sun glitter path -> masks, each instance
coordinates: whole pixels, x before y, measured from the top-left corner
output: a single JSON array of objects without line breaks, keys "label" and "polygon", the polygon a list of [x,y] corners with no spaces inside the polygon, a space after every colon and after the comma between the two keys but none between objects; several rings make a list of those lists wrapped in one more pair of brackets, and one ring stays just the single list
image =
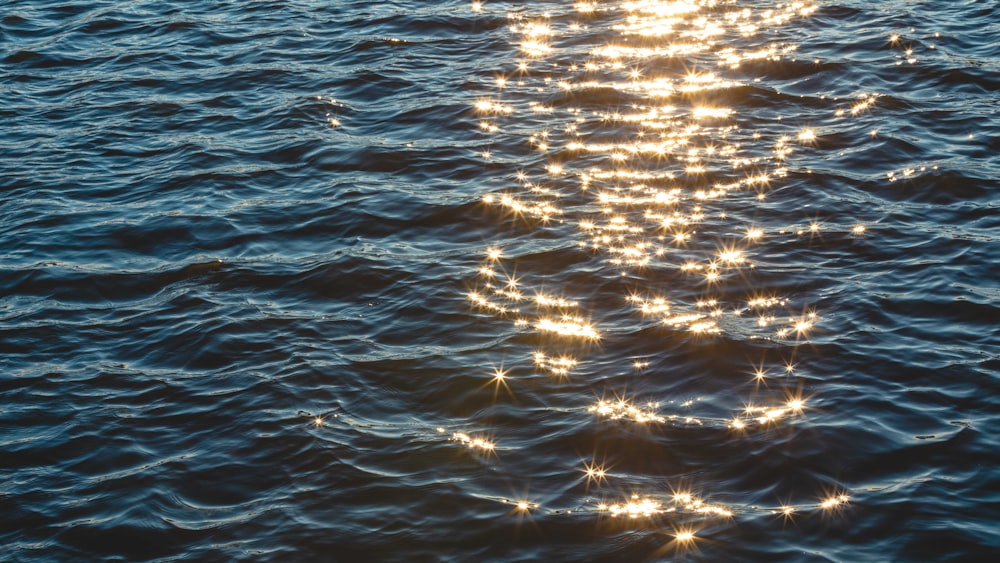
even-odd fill
[{"label": "sun glitter path", "polygon": [[[482,195],[482,203],[496,210],[498,222],[576,237],[578,248],[605,272],[615,271],[642,285],[621,299],[634,313],[636,325],[707,339],[720,334],[772,343],[777,349],[805,342],[821,318],[812,308],[791,305],[794,298],[760,288],[737,303],[717,296],[732,281],[743,281],[758,268],[754,257],[772,241],[800,240],[808,243],[821,236],[857,237],[866,235],[864,223],[810,224],[800,228],[756,222],[730,225],[726,205],[743,214],[750,205],[763,203],[788,174],[797,145],[817,149],[828,132],[809,128],[770,136],[736,126],[737,109],[713,105],[713,94],[744,86],[725,74],[748,62],[780,61],[795,54],[795,44],[753,41],[766,32],[808,17],[817,8],[813,2],[790,2],[766,9],[747,5],[647,0],[617,4],[577,3],[575,15],[531,14],[529,9],[508,13],[509,27],[521,56],[496,75],[495,93],[472,103],[487,144],[480,154],[495,168],[510,170],[510,189]],[[554,292],[551,280],[519,270],[518,256],[506,257],[502,240],[487,248],[465,296],[472,307],[529,334],[596,343],[606,339],[600,320],[592,319],[586,300],[568,290]],[[783,366],[751,366],[747,383],[753,389],[730,419],[661,411],[662,404],[619,395],[580,406],[599,420],[653,427],[668,424],[723,428],[736,437],[802,420],[810,403],[795,375],[801,367],[790,359]],[[803,493],[816,501],[767,507],[724,507],[681,490],[669,496],[633,493],[618,502],[582,503],[575,511],[638,521],[675,514],[725,521],[753,511],[767,511],[784,521],[809,510],[838,511],[850,501],[845,491]],[[559,383],[581,369],[584,359],[542,347],[532,352],[531,363]],[[879,95],[870,93],[851,103],[831,103],[831,116],[847,121],[874,109]],[[581,468],[588,483],[614,495],[614,474],[594,461]],[[572,105],[576,93],[605,94],[615,100],[630,98],[634,103]],[[682,283],[667,294],[655,283],[650,272],[669,272]],[[610,31],[618,39],[586,50],[570,47]],[[683,61],[686,71],[658,69],[657,60]],[[681,543],[696,540],[693,529],[682,529],[674,535]],[[461,431],[452,439],[471,449],[480,448]],[[504,498],[526,512],[540,507],[522,500]],[[637,371],[649,365],[648,360],[634,360]],[[473,10],[489,11],[489,5],[476,2]],[[565,508],[551,508],[552,513],[573,513]]]}]

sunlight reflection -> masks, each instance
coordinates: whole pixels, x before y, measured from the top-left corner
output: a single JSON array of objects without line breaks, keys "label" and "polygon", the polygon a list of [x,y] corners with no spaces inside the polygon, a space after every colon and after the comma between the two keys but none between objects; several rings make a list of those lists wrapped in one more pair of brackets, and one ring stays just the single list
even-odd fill
[{"label": "sunlight reflection", "polygon": [[597,506],[597,510],[608,514],[613,517],[624,517],[632,519],[641,518],[646,518],[669,513],[681,513],[727,519],[734,517],[732,511],[722,506],[708,503],[690,493],[676,493],[668,500],[659,500],[651,496],[643,496],[636,493],[631,495],[629,499],[616,503],[602,503]]},{"label": "sunlight reflection", "polygon": [[493,442],[481,437],[474,437],[462,432],[456,432],[452,435],[451,440],[457,442],[470,449],[489,453],[493,453],[495,449],[495,445]]},{"label": "sunlight reflection", "polygon": [[[740,100],[752,93],[776,64],[799,57],[799,46],[776,32],[818,9],[813,1],[756,3],[707,0],[635,0],[620,2],[576,1],[573,14],[537,14],[527,5],[507,13],[513,59],[508,67],[483,74],[469,115],[490,170],[502,169],[493,188],[480,199],[498,223],[517,234],[489,245],[468,275],[465,297],[471,311],[506,321],[521,348],[520,360],[539,375],[534,393],[581,387],[602,396],[593,386],[610,376],[580,368],[587,352],[620,355],[607,365],[621,367],[628,377],[651,383],[665,363],[658,358],[650,372],[647,351],[631,348],[638,337],[683,340],[693,346],[756,339],[781,347],[793,347],[818,333],[823,319],[792,289],[773,291],[765,287],[792,288],[797,280],[757,276],[757,269],[785,272],[786,245],[822,244],[833,223],[791,226],[775,217],[796,176],[799,154],[819,152],[836,133],[827,123],[809,119],[751,126]],[[704,426],[737,443],[762,439],[774,429],[807,422],[812,396],[795,387],[805,381],[790,360],[784,372],[778,364],[735,371],[750,395],[701,406],[666,395],[663,402],[682,414],[660,413],[660,402],[640,403],[624,396],[597,400],[586,409],[597,420],[615,421],[653,435],[677,425]],[[733,518],[733,511],[684,491],[667,498],[639,494],[597,507],[600,513],[632,520],[676,512],[707,518]],[[881,94],[867,93],[851,99],[830,102],[825,118],[838,124],[867,118]],[[607,486],[607,467],[593,459],[575,476],[587,486]],[[456,432],[451,439],[477,451],[492,452],[495,446],[487,439]],[[699,528],[673,527],[678,543],[694,543]],[[525,241],[556,241],[545,250],[544,265]],[[829,510],[848,502],[845,494],[823,499],[818,508]],[[494,370],[490,384],[508,386],[507,371]],[[783,505],[775,510],[785,517],[807,508]],[[598,33],[608,34],[599,42],[580,41]],[[851,228],[854,237],[866,234],[864,224]],[[519,499],[517,509],[526,512],[533,505]],[[578,274],[594,271],[590,284]]]},{"label": "sunlight reflection", "polygon": [[849,497],[845,494],[840,494],[828,497],[821,501],[820,508],[827,510],[839,508],[844,505],[849,501]]},{"label": "sunlight reflection", "polygon": [[611,420],[628,420],[642,424],[642,423],[653,422],[660,423],[665,422],[665,418],[656,414],[655,409],[660,405],[657,403],[648,403],[643,407],[637,406],[626,400],[622,399],[613,401],[601,400],[587,409],[588,411]]},{"label": "sunlight reflection", "polygon": [[603,464],[597,464],[595,461],[585,465],[585,469],[583,471],[586,477],[587,484],[588,488],[592,484],[596,483],[598,485],[606,483],[608,475],[606,468]]},{"label": "sunlight reflection", "polygon": [[581,318],[565,315],[559,319],[545,318],[539,319],[534,326],[540,331],[551,333],[563,336],[568,336],[581,337],[590,340],[600,340],[600,333],[591,325],[587,323]]},{"label": "sunlight reflection", "polygon": [[567,377],[572,369],[577,365],[578,361],[568,356],[550,357],[541,351],[534,354],[534,361],[535,365],[553,375],[561,377]]}]

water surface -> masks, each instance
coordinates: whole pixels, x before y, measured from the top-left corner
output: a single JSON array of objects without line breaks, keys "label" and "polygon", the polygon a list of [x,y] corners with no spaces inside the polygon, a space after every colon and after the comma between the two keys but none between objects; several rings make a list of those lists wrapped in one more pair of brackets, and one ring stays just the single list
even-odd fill
[{"label": "water surface", "polygon": [[1000,291],[996,276],[1000,12],[996,2],[805,1],[465,2],[98,2],[20,0],[0,8],[0,352],[0,537],[4,560],[562,560],[981,561],[1000,547],[1000,443],[997,439]]}]

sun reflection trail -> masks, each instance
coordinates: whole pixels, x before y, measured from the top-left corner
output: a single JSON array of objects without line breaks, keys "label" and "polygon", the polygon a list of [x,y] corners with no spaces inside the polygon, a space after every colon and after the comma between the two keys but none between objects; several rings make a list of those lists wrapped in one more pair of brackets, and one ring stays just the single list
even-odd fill
[{"label": "sun reflection trail", "polygon": [[[823,319],[797,297],[755,286],[757,269],[769,266],[775,245],[820,242],[833,227],[815,220],[806,226],[788,228],[754,209],[771,210],[796,169],[796,154],[822,150],[834,131],[809,121],[767,130],[748,129],[740,107],[727,104],[762,79],[740,78],[741,72],[799,57],[797,43],[771,40],[772,32],[816,12],[816,1],[758,3],[708,0],[636,0],[620,2],[576,2],[573,14],[538,14],[527,6],[507,13],[513,55],[509,69],[494,69],[483,77],[486,88],[471,99],[473,127],[485,141],[479,152],[493,170],[504,169],[503,187],[482,195],[481,201],[501,223],[550,237],[567,237],[582,261],[632,285],[622,297],[624,314],[595,315],[601,303],[574,285],[558,286],[561,272],[512,271],[530,252],[511,240],[487,245],[469,279],[464,297],[475,312],[509,323],[515,333],[535,338],[523,357],[537,373],[552,376],[545,385],[591,385],[595,377],[579,364],[590,349],[612,346],[630,334],[629,321],[645,333],[688,341],[695,346],[724,339],[765,341],[792,348],[814,337]],[[705,427],[733,441],[754,440],[774,428],[806,422],[812,395],[802,395],[803,378],[790,359],[786,367],[755,365],[743,382],[751,395],[741,407],[738,394],[720,417],[716,411],[702,416],[691,400],[680,404],[681,414],[661,414],[659,402],[638,403],[624,396],[598,400],[586,408],[593,418],[643,426],[655,435],[673,422]],[[632,521],[672,513],[720,519],[734,518],[733,511],[681,491],[668,498],[634,494],[622,501],[598,505],[597,512]],[[829,101],[836,124],[861,117],[875,109],[881,94],[870,92],[845,101]],[[774,510],[786,517],[812,509],[830,510],[847,504],[847,494],[836,494],[813,506],[782,506]],[[605,466],[593,460],[582,469],[587,486],[609,486]],[[477,451],[493,452],[493,442],[458,432],[451,439]],[[645,357],[634,360],[630,377],[656,378]],[[674,528],[674,540],[691,545],[701,528]],[[603,43],[573,47],[573,38],[608,35]],[[495,370],[489,384],[508,387],[507,371]],[[914,57],[897,35],[889,40],[902,57]],[[867,234],[864,224],[848,228],[856,238]],[[521,511],[538,506],[515,501]],[[473,2],[472,11],[485,10],[484,3]]]}]

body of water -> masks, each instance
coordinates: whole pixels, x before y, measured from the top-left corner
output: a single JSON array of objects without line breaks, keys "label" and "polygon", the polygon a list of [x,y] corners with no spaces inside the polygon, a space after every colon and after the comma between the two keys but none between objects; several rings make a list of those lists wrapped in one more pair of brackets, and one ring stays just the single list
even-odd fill
[{"label": "body of water", "polygon": [[0,560],[507,561],[985,561],[1000,551],[1000,307],[998,181],[1000,174],[1000,5],[995,1],[731,0],[563,2],[13,0],[0,13]]}]

